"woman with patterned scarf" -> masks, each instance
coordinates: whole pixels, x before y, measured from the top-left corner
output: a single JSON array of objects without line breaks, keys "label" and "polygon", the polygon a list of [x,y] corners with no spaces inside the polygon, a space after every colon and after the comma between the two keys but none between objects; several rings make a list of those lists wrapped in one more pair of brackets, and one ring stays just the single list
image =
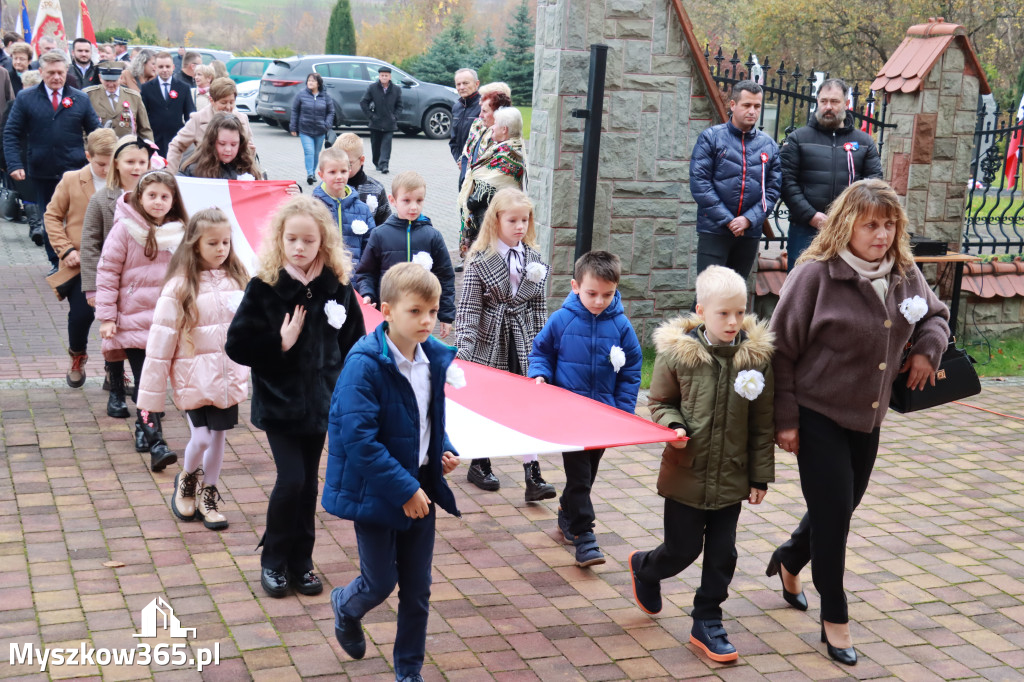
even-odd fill
[{"label": "woman with patterned scarf", "polygon": [[490,130],[490,145],[469,167],[459,195],[461,223],[460,256],[464,254],[476,239],[485,214],[493,196],[498,190],[508,187],[524,190],[526,177],[524,143],[522,136],[522,117],[518,109],[506,105],[494,112],[494,122]]}]

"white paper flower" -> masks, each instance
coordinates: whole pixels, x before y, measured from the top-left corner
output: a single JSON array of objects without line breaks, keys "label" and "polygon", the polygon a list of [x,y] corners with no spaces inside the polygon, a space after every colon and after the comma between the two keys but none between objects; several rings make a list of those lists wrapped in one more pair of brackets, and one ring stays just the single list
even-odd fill
[{"label": "white paper flower", "polygon": [[326,301],[324,308],[327,318],[329,324],[336,329],[340,329],[345,323],[347,316],[347,312],[343,305],[334,300]]},{"label": "white paper flower", "polygon": [[433,260],[429,253],[423,251],[419,251],[412,258],[412,262],[420,265],[429,271],[432,270]]},{"label": "white paper flower", "polygon": [[609,353],[609,360],[613,368],[614,372],[618,372],[625,363],[626,359],[623,349],[618,346],[612,346]]},{"label": "white paper flower", "polygon": [[544,280],[547,273],[547,269],[545,265],[536,261],[528,264],[525,269],[525,275],[527,280],[534,283],[539,283]]},{"label": "white paper flower", "polygon": [[899,306],[900,311],[910,324],[916,324],[928,311],[928,303],[924,298],[915,295],[913,298],[904,299]]},{"label": "white paper flower", "polygon": [[446,372],[446,383],[457,389],[462,388],[466,386],[466,380],[464,370],[453,362],[448,368]]},{"label": "white paper flower", "polygon": [[369,230],[368,226],[366,222],[361,220],[354,220],[351,224],[351,229],[354,235],[361,235],[365,234]]},{"label": "white paper flower", "polygon": [[244,181],[254,181],[255,177],[249,173],[245,173],[237,176],[237,180]]},{"label": "white paper flower", "polygon": [[370,209],[371,213],[375,213],[379,205],[377,197],[373,195],[368,195],[365,202]]},{"label": "white paper flower", "polygon": [[738,372],[734,385],[736,392],[743,397],[749,400],[754,400],[760,395],[764,388],[765,384],[764,377],[762,373],[756,370],[746,370]]},{"label": "white paper flower", "polygon": [[233,314],[236,312],[244,296],[244,292],[240,290],[235,290],[226,294],[226,304]]}]

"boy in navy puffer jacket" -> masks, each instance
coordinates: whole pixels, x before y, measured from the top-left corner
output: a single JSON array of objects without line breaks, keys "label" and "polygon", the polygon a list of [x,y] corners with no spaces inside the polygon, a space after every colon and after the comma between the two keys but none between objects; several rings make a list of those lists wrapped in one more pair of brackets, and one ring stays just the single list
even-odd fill
[{"label": "boy in navy puffer jacket", "polygon": [[[634,412],[641,379],[642,351],[633,327],[625,315],[617,288],[621,270],[619,257],[606,251],[592,251],[583,255],[575,264],[572,288],[562,307],[552,315],[534,341],[528,364],[528,376],[536,378],[538,383],[550,383],[630,413]],[[566,479],[558,514],[558,525],[565,540],[575,545],[576,564],[582,568],[606,562],[593,533],[595,516],[590,496],[604,449],[583,451],[562,453]]]},{"label": "boy in navy puffer jacket", "polygon": [[[333,147],[324,151],[320,156],[317,174],[322,182],[314,188],[312,196],[326,205],[337,225],[346,249],[351,253],[354,265],[358,265],[363,250],[375,225],[372,213],[367,205],[361,201],[357,192],[347,184],[349,177],[349,159],[344,150]],[[358,291],[358,275],[352,281]]]},{"label": "boy in navy puffer jacket", "polygon": [[334,390],[329,419],[329,453],[322,505],[330,513],[353,522],[358,545],[361,573],[345,587],[336,587],[331,594],[336,637],[345,652],[357,659],[364,657],[366,645],[360,619],[390,596],[398,585],[398,620],[394,646],[395,680],[422,680],[420,674],[425,655],[436,511],[435,506],[459,517],[455,499],[444,477],[458,465],[458,458],[445,431],[445,383],[458,384],[458,368],[452,366],[456,351],[429,335],[436,321],[441,285],[435,276],[416,263],[399,263],[383,277],[380,289],[383,323],[353,346]]}]

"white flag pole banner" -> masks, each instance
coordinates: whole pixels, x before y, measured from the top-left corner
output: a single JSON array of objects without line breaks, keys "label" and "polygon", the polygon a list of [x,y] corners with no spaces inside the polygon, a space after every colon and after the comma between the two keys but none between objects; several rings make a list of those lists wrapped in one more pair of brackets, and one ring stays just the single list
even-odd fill
[{"label": "white flag pole banner", "polygon": [[[474,363],[459,360],[455,363],[465,371],[466,385],[460,388],[446,385],[446,431],[462,458],[507,457],[538,453],[547,454],[679,440],[674,431],[618,409],[548,384],[537,385],[534,380]],[[246,181],[199,179],[178,177],[177,181],[188,213],[215,206],[226,213],[231,224],[233,248],[252,272],[256,271],[258,246],[275,210],[290,198],[286,191],[293,181]],[[379,310],[363,304],[362,309],[367,332],[374,330],[383,320]]]},{"label": "white flag pole banner", "polygon": [[32,35],[32,46],[38,56],[39,52],[39,39],[45,36],[53,38],[57,44],[57,48],[65,54],[69,54],[66,32],[59,0],[41,0],[39,5]]}]

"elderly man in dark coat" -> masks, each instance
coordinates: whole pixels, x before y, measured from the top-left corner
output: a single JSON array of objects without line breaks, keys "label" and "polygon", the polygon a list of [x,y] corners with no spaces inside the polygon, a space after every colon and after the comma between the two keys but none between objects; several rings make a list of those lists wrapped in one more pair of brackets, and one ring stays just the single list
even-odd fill
[{"label": "elderly man in dark coat", "polygon": [[[87,162],[84,146],[84,136],[100,125],[86,93],[66,85],[68,58],[61,52],[46,52],[39,57],[42,83],[38,86],[23,90],[16,98],[3,131],[3,143],[10,176],[13,180],[20,181],[28,177],[35,189],[37,201],[33,210],[44,211],[64,173],[84,167]],[[55,272],[59,261],[46,236],[45,230],[37,230],[30,235],[37,245],[45,245],[52,268]],[[23,138],[27,141],[26,164],[22,160]]]},{"label": "elderly man in dark coat", "polygon": [[375,168],[383,174],[388,174],[393,133],[398,127],[397,122],[403,110],[401,87],[391,83],[392,69],[387,66],[380,66],[378,80],[370,85],[360,102],[361,109],[370,122],[372,158]]},{"label": "elderly man in dark coat", "polygon": [[481,104],[481,96],[479,92],[480,82],[476,71],[469,68],[459,69],[455,74],[455,86],[459,96],[452,109],[452,123],[450,133],[449,147],[453,158],[460,167],[458,186],[460,190],[466,173],[469,159],[464,159],[462,155],[470,130],[475,119],[480,116]]}]

